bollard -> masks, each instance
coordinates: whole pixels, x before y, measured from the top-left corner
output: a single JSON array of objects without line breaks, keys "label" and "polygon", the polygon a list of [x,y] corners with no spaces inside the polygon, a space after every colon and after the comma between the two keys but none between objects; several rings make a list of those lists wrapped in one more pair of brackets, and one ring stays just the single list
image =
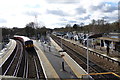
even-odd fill
[{"label": "bollard", "polygon": [[64,62],[62,62],[62,70],[65,71],[64,66]]},{"label": "bollard", "polygon": [[49,52],[51,52],[50,45],[49,47]]}]

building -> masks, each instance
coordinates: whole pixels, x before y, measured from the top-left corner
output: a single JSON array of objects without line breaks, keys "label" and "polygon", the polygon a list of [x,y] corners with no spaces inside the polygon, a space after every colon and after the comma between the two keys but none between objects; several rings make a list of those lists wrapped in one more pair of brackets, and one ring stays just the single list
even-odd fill
[{"label": "building", "polygon": [[101,40],[100,45],[104,45],[102,46],[100,47],[107,47],[108,44],[108,47],[112,50],[119,51],[120,53],[120,33],[109,33],[109,35],[108,36],[104,36],[96,39],[98,39]]},{"label": "building", "polygon": [[0,51],[2,48],[2,28],[0,28]]}]

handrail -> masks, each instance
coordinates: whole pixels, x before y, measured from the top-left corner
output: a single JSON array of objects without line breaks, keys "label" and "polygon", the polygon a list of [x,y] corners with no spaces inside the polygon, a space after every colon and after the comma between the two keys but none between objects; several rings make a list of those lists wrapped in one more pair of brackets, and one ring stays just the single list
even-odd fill
[{"label": "handrail", "polygon": [[84,74],[80,74],[81,76],[92,75],[100,75],[107,74],[111,74],[115,75],[115,76],[120,78],[120,75],[115,74],[117,73],[111,72],[105,72],[101,73],[94,73]]}]

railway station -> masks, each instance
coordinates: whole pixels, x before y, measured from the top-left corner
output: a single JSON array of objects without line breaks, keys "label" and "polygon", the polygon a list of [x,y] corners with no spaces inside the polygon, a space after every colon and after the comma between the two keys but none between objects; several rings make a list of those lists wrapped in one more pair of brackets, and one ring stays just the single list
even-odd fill
[{"label": "railway station", "polygon": [[[120,78],[119,73],[119,67],[120,63],[119,62],[119,57],[118,59],[107,55],[107,52],[102,51],[98,49],[89,47],[89,48],[74,40],[66,39],[66,38],[54,35],[49,35],[47,36],[48,40],[43,41],[37,40],[33,40],[33,42],[28,38],[21,36],[14,36],[14,38],[10,40],[10,41],[7,45],[6,50],[4,50],[0,57],[1,60],[0,61],[1,78],[10,79],[8,78],[19,79],[23,79],[27,78],[34,79],[77,79],[83,80],[85,79],[98,80],[100,79],[107,80],[107,79],[112,80],[114,79],[119,80]],[[24,48],[22,48],[22,45],[25,45],[25,49],[26,49],[23,54],[23,52]],[[24,44],[22,42],[26,41],[26,38],[28,43]],[[98,38],[96,39],[101,39],[103,40],[105,38]],[[89,56],[87,56],[87,53],[89,53]],[[18,51],[19,51],[19,53],[15,53]],[[29,48],[29,47],[33,47],[34,48]],[[34,46],[34,47],[32,46],[33,44]],[[15,66],[16,63],[16,68]],[[102,64],[101,62],[102,60]]]},{"label": "railway station", "polygon": [[0,19],[0,80],[120,80],[120,1],[116,0],[106,0],[108,1],[100,0],[69,0],[25,0],[27,1],[21,0],[20,1],[12,0],[8,1],[4,0],[0,2],[1,7],[0,14],[1,14]]}]

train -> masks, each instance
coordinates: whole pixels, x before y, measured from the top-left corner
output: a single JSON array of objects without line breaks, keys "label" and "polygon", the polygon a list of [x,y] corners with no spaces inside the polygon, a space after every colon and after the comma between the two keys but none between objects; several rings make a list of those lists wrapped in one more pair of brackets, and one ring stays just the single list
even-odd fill
[{"label": "train", "polygon": [[14,35],[13,39],[18,40],[23,43],[23,45],[26,50],[30,50],[34,49],[33,40],[32,40],[29,38],[24,36]]}]

